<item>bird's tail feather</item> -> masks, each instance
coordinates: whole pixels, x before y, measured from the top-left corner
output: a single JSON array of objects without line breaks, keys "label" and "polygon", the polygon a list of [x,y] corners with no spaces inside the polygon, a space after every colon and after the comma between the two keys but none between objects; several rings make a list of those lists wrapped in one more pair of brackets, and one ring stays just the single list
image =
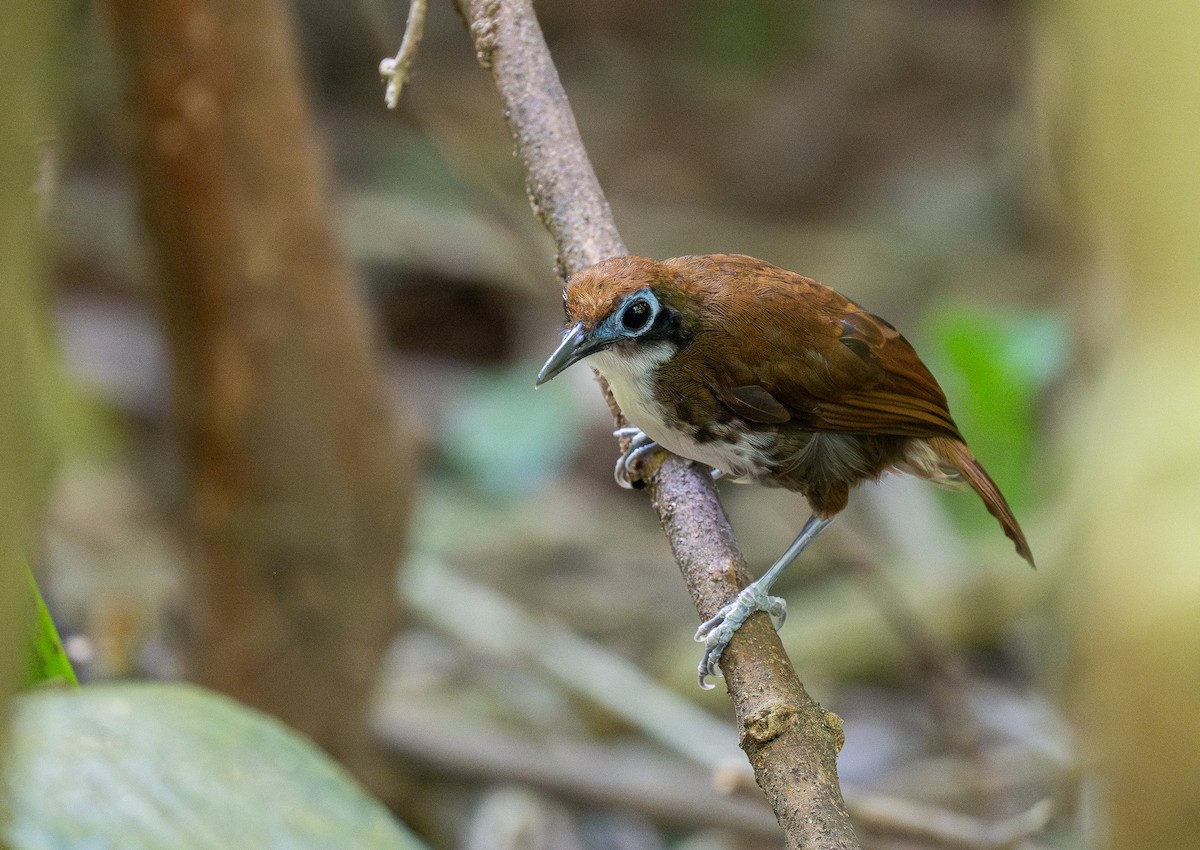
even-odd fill
[{"label": "bird's tail feather", "polygon": [[1035,566],[1031,551],[1021,528],[1000,490],[963,442],[947,437],[928,438],[928,442],[935,451],[956,468],[961,476],[980,496],[990,514],[998,520],[1008,538],[1014,543],[1016,550],[1031,566]]}]

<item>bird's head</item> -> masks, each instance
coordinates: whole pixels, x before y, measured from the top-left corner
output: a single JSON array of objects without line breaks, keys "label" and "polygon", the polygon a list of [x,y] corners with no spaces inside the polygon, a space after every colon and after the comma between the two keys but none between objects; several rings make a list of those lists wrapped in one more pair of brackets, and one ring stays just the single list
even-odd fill
[{"label": "bird's head", "polygon": [[633,353],[654,347],[664,360],[673,353],[687,336],[686,299],[678,275],[661,263],[643,257],[616,257],[595,264],[573,275],[564,290],[564,303],[567,321],[561,342],[539,372],[535,386],[545,383],[575,363],[591,355],[611,350]]}]

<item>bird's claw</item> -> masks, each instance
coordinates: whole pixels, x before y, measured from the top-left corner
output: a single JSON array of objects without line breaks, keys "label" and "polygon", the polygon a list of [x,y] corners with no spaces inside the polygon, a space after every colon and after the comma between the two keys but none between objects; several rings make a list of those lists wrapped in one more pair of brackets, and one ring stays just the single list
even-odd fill
[{"label": "bird's claw", "polygon": [[706,681],[711,676],[720,676],[718,662],[733,636],[751,614],[757,611],[764,611],[770,615],[774,626],[778,630],[786,620],[786,601],[779,597],[771,596],[755,582],[746,587],[736,598],[699,626],[695,635],[695,640],[704,644],[705,649],[698,667],[698,680],[701,688],[710,689],[714,686]]},{"label": "bird's claw", "polygon": [[635,489],[641,484],[640,465],[645,457],[659,448],[657,443],[650,438],[640,429],[633,425],[616,429],[613,433],[618,439],[629,438],[630,442],[627,448],[617,459],[614,470],[614,478],[617,484],[626,489]]}]

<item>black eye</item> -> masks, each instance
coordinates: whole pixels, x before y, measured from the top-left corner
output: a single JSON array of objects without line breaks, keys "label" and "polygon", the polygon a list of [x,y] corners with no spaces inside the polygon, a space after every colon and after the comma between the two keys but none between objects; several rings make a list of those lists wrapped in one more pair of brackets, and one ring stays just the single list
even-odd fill
[{"label": "black eye", "polygon": [[621,318],[621,323],[627,330],[638,331],[645,326],[651,315],[651,309],[647,301],[640,299],[629,304],[623,312]]}]

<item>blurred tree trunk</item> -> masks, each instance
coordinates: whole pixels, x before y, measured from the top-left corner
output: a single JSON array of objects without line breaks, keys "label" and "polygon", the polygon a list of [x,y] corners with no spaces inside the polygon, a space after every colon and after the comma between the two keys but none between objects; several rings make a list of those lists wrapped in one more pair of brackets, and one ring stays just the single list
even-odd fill
[{"label": "blurred tree trunk", "polygon": [[126,69],[130,142],[140,186],[143,218],[155,247],[173,362],[175,400],[199,549],[192,574],[187,659],[194,679],[279,716],[362,774],[371,749],[366,720],[372,683],[397,617],[394,575],[401,550],[412,485],[410,455],[390,417],[366,313],[353,274],[329,224],[330,208],[319,148],[304,95],[292,21],[282,0],[108,0],[112,29]]},{"label": "blurred tree trunk", "polygon": [[55,69],[62,12],[61,3],[22,4],[7,10],[0,32],[0,192],[0,368],[0,755],[7,728],[7,701],[27,659],[28,601],[22,565],[31,552],[33,526],[41,513],[50,468],[49,409],[47,397],[49,326],[42,299],[42,286],[45,277],[42,230],[38,220],[39,204],[50,199],[33,191],[39,184],[39,160],[48,148],[58,100]]},{"label": "blurred tree trunk", "polygon": [[1075,177],[1099,253],[1093,277],[1100,285],[1086,296],[1090,316],[1111,309],[1092,348],[1103,359],[1099,386],[1069,433],[1083,518],[1082,534],[1070,552],[1072,563],[1065,609],[1079,663],[1073,698],[1081,718],[1085,753],[1099,773],[1105,845],[1115,849],[1195,847],[1200,836],[1200,49],[1200,3],[1178,0],[1150,6],[1131,0],[1077,0],[1054,10],[1074,57],[1078,142]]}]

